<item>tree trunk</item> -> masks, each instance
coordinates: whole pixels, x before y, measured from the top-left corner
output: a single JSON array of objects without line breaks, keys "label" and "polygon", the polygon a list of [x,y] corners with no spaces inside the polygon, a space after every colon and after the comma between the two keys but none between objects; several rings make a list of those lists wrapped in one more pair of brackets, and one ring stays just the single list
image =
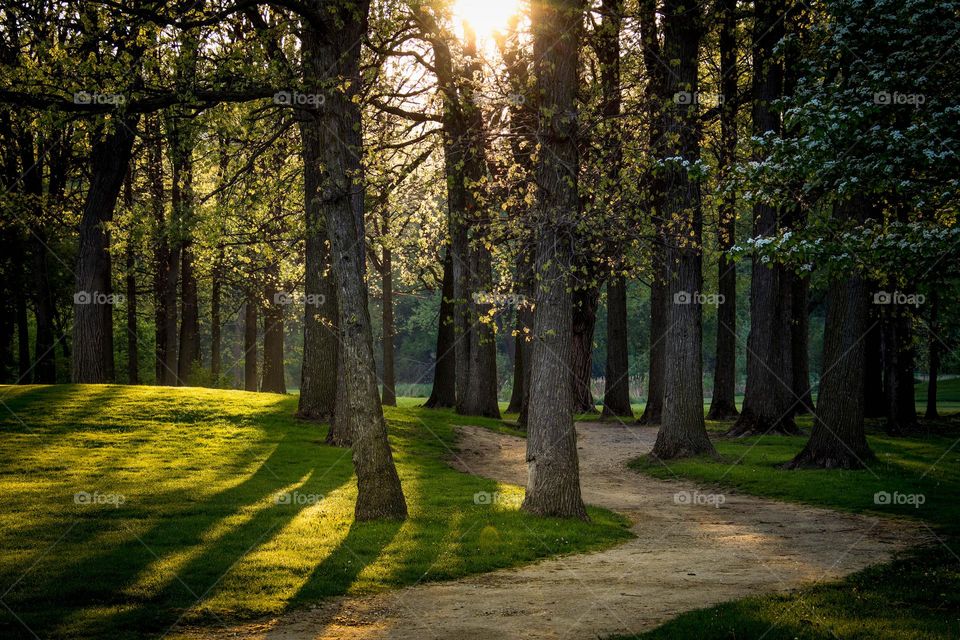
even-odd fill
[{"label": "tree trunk", "polygon": [[366,32],[369,0],[348,4],[338,2],[323,14],[328,23],[326,33],[312,33],[304,42],[304,70],[308,86],[328,93],[324,108],[306,114],[320,121],[319,133],[321,156],[320,207],[325,216],[337,293],[341,348],[340,357],[341,385],[344,390],[344,411],[337,410],[336,422],[343,423],[351,437],[358,488],[354,520],[405,519],[407,508],[390,448],[378,392],[372,336],[364,278],[364,237],[358,223],[353,202],[354,181],[362,181],[362,175],[353,175],[351,157],[359,157],[362,150],[349,142],[358,139],[352,133],[361,131],[361,112],[353,99],[359,90],[359,62],[362,37]]},{"label": "tree trunk", "polygon": [[155,116],[146,120],[147,137],[151,142],[147,151],[147,178],[153,218],[153,262],[154,270],[153,281],[155,344],[155,373],[156,383],[160,385],[172,384],[171,370],[167,366],[167,339],[170,310],[168,306],[168,286],[170,275],[170,260],[169,239],[164,202],[163,151],[163,140],[160,134],[159,117]]},{"label": "tree trunk", "polygon": [[665,332],[667,328],[667,296],[664,267],[665,254],[661,247],[654,248],[652,283],[650,287],[650,314],[648,391],[644,410],[638,421],[641,425],[654,426],[661,424],[663,403],[665,365]]},{"label": "tree trunk", "polygon": [[[135,233],[132,227],[128,234],[125,257],[126,306],[127,352],[127,376],[129,385],[140,385],[139,372],[139,347],[137,313],[136,260]],[[124,203],[128,210],[133,207],[132,180],[129,176],[125,183]]]},{"label": "tree trunk", "polygon": [[433,385],[431,394],[424,407],[429,408],[453,408],[456,403],[456,384],[455,380],[456,372],[455,361],[453,303],[453,276],[451,256],[449,249],[444,252],[443,269],[443,276],[439,314]]},{"label": "tree trunk", "polygon": [[828,308],[825,328],[823,365],[818,402],[815,410],[813,431],[805,447],[786,467],[795,469],[809,467],[855,469],[863,468],[873,457],[866,439],[864,425],[864,379],[863,372],[865,349],[864,332],[868,329],[867,288],[862,278],[854,277],[843,282],[832,284],[828,294]]},{"label": "tree trunk", "polygon": [[573,410],[575,414],[592,414],[597,412],[591,389],[593,361],[593,341],[599,297],[599,289],[594,286],[575,288],[573,295],[572,330],[572,358],[571,365],[573,381]]},{"label": "tree trunk", "polygon": [[382,348],[383,374],[382,404],[388,406],[396,406],[394,347],[393,271],[392,260],[392,253],[390,249],[384,248],[382,254],[382,314],[383,336]]},{"label": "tree trunk", "polygon": [[[865,418],[881,418],[885,416],[887,404],[884,385],[883,374],[884,369],[882,329],[878,307],[871,307],[869,319],[870,326],[866,338],[864,376]],[[870,298],[875,291],[872,287]]]},{"label": "tree trunk", "polygon": [[105,225],[111,221],[122,183],[127,171],[139,117],[132,116],[117,124],[111,133],[96,138],[91,150],[91,179],[83,209],[80,224],[74,307],[72,366],[72,382],[77,383],[106,383],[112,381],[114,357],[112,343],[111,276],[109,254],[109,235]]},{"label": "tree trunk", "polygon": [[915,402],[914,357],[912,322],[912,312],[908,307],[901,305],[888,305],[882,312],[882,337],[885,375],[886,419],[885,431],[892,435],[901,435],[917,430],[917,416]]},{"label": "tree trunk", "polygon": [[[301,386],[297,416],[304,419],[315,420],[332,419],[336,408],[338,369],[337,306],[325,221],[319,192],[321,177],[320,123],[317,119],[309,118],[300,123],[304,167],[306,250],[305,282],[304,348],[301,376]],[[349,443],[349,436],[341,437],[332,426],[328,433],[328,443],[341,446]],[[311,33],[304,37],[313,37]]]},{"label": "tree trunk", "polygon": [[687,163],[693,165],[700,161],[699,113],[695,100],[676,100],[677,92],[688,91],[696,97],[698,88],[698,59],[703,27],[699,8],[695,0],[668,0],[664,7],[664,53],[671,66],[664,88],[663,129],[667,134],[663,150],[665,158],[683,157],[683,165],[665,160],[661,183],[664,188],[657,214],[666,222],[667,305],[664,356],[664,388],[662,422],[651,455],[659,460],[704,454],[717,455],[706,431],[703,410],[702,357],[702,308],[696,296],[702,289],[702,215],[699,184],[688,175]]},{"label": "tree trunk", "polygon": [[809,372],[809,318],[808,309],[809,287],[809,279],[799,274],[790,274],[792,294],[791,349],[792,379],[794,402],[793,410],[796,415],[805,415],[813,412],[814,408]]},{"label": "tree trunk", "polygon": [[928,356],[929,360],[928,371],[927,399],[926,403],[925,418],[931,420],[939,418],[937,402],[938,380],[940,365],[940,333],[939,315],[940,297],[936,282],[930,288],[930,313],[928,331]]},{"label": "tree trunk", "polygon": [[258,302],[253,290],[249,289],[246,293],[244,308],[244,333],[243,337],[244,353],[244,390],[257,392],[259,389],[257,355],[258,311]]},{"label": "tree trunk", "polygon": [[210,370],[212,386],[220,387],[222,351],[221,337],[222,333],[222,312],[221,308],[223,267],[225,257],[223,243],[219,247],[213,268],[211,272],[211,364]]},{"label": "tree trunk", "polygon": [[627,295],[625,278],[620,275],[615,275],[607,281],[607,354],[605,374],[605,390],[602,417],[626,417],[633,418],[629,388],[629,376],[627,316]]},{"label": "tree trunk", "polygon": [[55,304],[50,277],[46,243],[40,239],[44,234],[43,229],[35,229],[32,236],[35,241],[34,263],[35,271],[33,280],[36,284],[34,306],[36,326],[33,373],[34,384],[56,384],[56,360],[54,318],[55,312]]},{"label": "tree trunk", "polygon": [[15,306],[17,333],[18,355],[18,373],[17,384],[29,384],[32,367],[29,339],[29,328],[27,311],[26,294],[23,290],[22,284],[16,293]]},{"label": "tree trunk", "polygon": [[[793,419],[794,404],[791,356],[791,314],[792,292],[788,270],[780,265],[769,266],[755,259],[752,267],[751,300],[751,327],[747,347],[747,378],[741,415],[728,434],[736,437],[773,432],[795,435],[798,431]],[[756,0],[753,39],[753,131],[755,136],[781,131],[780,115],[773,104],[783,93],[783,68],[773,55],[774,48],[783,36],[785,7],[782,0]],[[771,237],[779,231],[778,211],[764,202],[754,205],[754,237]]]},{"label": "tree trunk", "polygon": [[263,317],[263,376],[261,386],[261,392],[286,394],[284,362],[284,306],[277,297],[279,290],[279,263],[273,263],[268,267],[265,291],[265,305]]},{"label": "tree trunk", "polygon": [[522,510],[538,515],[588,519],[581,496],[573,408],[570,370],[572,343],[572,301],[570,275],[574,256],[571,244],[579,214],[577,128],[578,58],[584,7],[582,0],[548,0],[533,5],[531,20],[533,26],[534,58],[538,60],[537,87],[543,101],[538,130],[542,150],[537,163],[537,206],[533,228],[537,234],[536,283],[536,308],[532,350],[527,449],[528,483]]},{"label": "tree trunk", "polygon": [[[711,420],[731,420],[739,415],[736,405],[737,281],[736,263],[730,259],[728,253],[736,241],[736,192],[732,188],[722,196],[718,212],[718,292],[722,299],[717,308],[717,329],[712,398],[707,418]],[[736,161],[738,80],[736,29],[736,0],[723,0],[720,5],[720,31],[719,38],[722,105],[720,115],[720,184],[728,184]]]}]

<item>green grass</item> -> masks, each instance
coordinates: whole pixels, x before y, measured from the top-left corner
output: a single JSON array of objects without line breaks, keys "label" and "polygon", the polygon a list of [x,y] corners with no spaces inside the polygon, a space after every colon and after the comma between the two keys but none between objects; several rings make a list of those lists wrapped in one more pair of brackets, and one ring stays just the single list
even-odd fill
[{"label": "green grass", "polygon": [[[687,613],[650,632],[636,637],[646,640],[700,638],[708,640],[759,638],[766,640],[858,639],[901,640],[960,638],[960,514],[960,429],[955,419],[938,423],[929,435],[907,438],[893,438],[873,432],[868,438],[877,459],[868,462],[869,470],[810,470],[786,471],[779,467],[802,449],[806,437],[767,436],[740,440],[715,439],[722,460],[696,459],[669,462],[667,467],[642,458],[630,464],[639,471],[661,478],[689,478],[707,486],[855,512],[922,519],[938,539],[934,544],[907,553],[892,563],[868,569],[844,580],[803,589],[794,594],[753,597]],[[877,505],[874,496],[879,492],[924,496],[921,505]]]},{"label": "green grass", "polygon": [[[406,523],[353,523],[354,483],[349,451],[322,445],[327,427],[293,420],[295,397],[216,390],[105,386],[0,387],[0,487],[5,503],[0,515],[0,583],[6,608],[0,609],[0,637],[109,637],[113,640],[163,634],[175,623],[210,624],[277,613],[332,595],[370,593],[423,581],[443,580],[528,562],[547,556],[604,547],[631,537],[625,520],[609,512],[591,508],[591,524],[532,517],[517,510],[522,489],[455,472],[444,461],[454,444],[453,425],[465,422],[451,413],[419,409],[414,401],[387,412],[393,449],[411,513]],[[508,499],[492,505],[474,503],[476,492],[499,492]],[[106,503],[77,504],[77,492],[93,493]],[[469,419],[470,423],[510,431],[500,422]],[[284,494],[292,496],[290,505],[277,502]]]}]

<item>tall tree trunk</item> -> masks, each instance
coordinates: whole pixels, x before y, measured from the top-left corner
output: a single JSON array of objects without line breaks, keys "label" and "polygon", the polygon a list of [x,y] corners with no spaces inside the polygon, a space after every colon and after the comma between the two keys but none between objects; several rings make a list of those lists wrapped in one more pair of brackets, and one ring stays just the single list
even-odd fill
[{"label": "tall tree trunk", "polygon": [[573,380],[573,410],[575,414],[596,413],[596,408],[591,389],[593,361],[593,341],[599,297],[599,288],[592,286],[575,288],[573,294],[572,329],[572,351],[571,368]]},{"label": "tall tree trunk", "polygon": [[149,145],[147,151],[147,178],[151,206],[153,229],[152,243],[154,248],[153,259],[154,276],[153,280],[155,353],[155,373],[156,383],[160,385],[172,384],[171,370],[167,366],[167,343],[169,310],[168,303],[168,288],[170,265],[169,237],[164,202],[163,151],[163,139],[160,132],[159,117],[155,115],[146,119],[145,126]]},{"label": "tall tree trunk", "polygon": [[33,378],[34,382],[40,384],[54,384],[56,380],[56,358],[54,322],[55,304],[50,277],[46,243],[40,239],[43,229],[36,229],[32,236],[35,240],[34,263],[35,268],[34,279],[36,283],[34,306],[36,325]]},{"label": "tall tree trunk", "polygon": [[[712,398],[707,418],[711,420],[727,420],[736,418],[739,414],[736,405],[737,283],[736,263],[729,258],[729,251],[736,243],[736,193],[731,188],[722,196],[718,212],[718,247],[720,251],[718,262],[718,291],[722,301],[717,307],[717,329]],[[738,138],[737,122],[738,78],[736,30],[736,0],[723,0],[720,4],[720,32],[719,37],[722,104],[720,114],[720,183],[730,183],[732,169],[736,161],[736,150]]]},{"label": "tall tree trunk", "polygon": [[[667,304],[666,293],[663,221],[654,213],[652,220],[658,237],[651,252],[651,270],[647,397],[644,410],[638,422],[644,425],[659,425],[662,417],[663,399],[664,358]],[[641,28],[644,66],[648,79],[646,91],[649,132],[648,140],[651,154],[655,154],[663,143],[664,135],[662,128],[662,99],[666,78],[659,38],[656,12],[657,0],[640,0],[638,4],[638,16]],[[648,209],[653,210],[655,197],[660,191],[659,178],[653,170],[645,176],[649,193]]]},{"label": "tall tree trunk", "polygon": [[917,427],[917,416],[915,402],[914,362],[915,358],[913,345],[912,312],[907,306],[893,304],[885,307],[882,313],[882,327],[884,366],[885,371],[886,423],[885,430],[891,435],[900,435],[914,431]]},{"label": "tall tree trunk", "polygon": [[[700,135],[698,107],[695,100],[677,100],[680,91],[697,96],[699,49],[703,31],[702,16],[695,0],[666,0],[663,19],[665,58],[671,65],[664,88],[663,130],[667,133],[664,149],[663,191],[658,213],[666,223],[667,302],[667,311],[664,356],[665,362],[662,422],[651,455],[659,459],[667,459],[704,454],[717,455],[706,431],[703,412],[702,355],[702,308],[696,294],[702,290],[702,214],[699,185],[688,173],[687,165],[693,166],[700,161]],[[665,159],[677,157],[683,158],[683,165]]]},{"label": "tall tree trunk", "polygon": [[[792,298],[791,279],[786,268],[780,265],[769,266],[755,259],[752,267],[751,300],[751,327],[747,347],[747,376],[743,406],[738,420],[728,433],[734,437],[775,432],[789,434],[799,433],[792,416],[794,403],[791,356],[791,314]],[[773,56],[774,48],[783,36],[785,7],[783,0],[756,0],[753,39],[753,131],[755,136],[781,132],[780,115],[774,104],[783,94],[783,67]],[[778,211],[765,202],[754,205],[754,237],[769,237],[776,234],[780,226]]]},{"label": "tall tree trunk", "polygon": [[621,275],[615,275],[607,281],[607,354],[605,374],[605,390],[602,417],[633,417],[630,400],[627,328],[627,302],[626,279]]},{"label": "tall tree trunk", "polygon": [[222,287],[223,267],[225,259],[223,243],[218,246],[217,254],[211,274],[211,349],[211,382],[214,387],[220,387],[222,352],[221,336],[222,332]]},{"label": "tall tree trunk", "polygon": [[[192,380],[194,371],[200,368],[199,335],[198,286],[194,266],[193,243],[191,236],[193,214],[192,160],[188,167],[180,168],[185,181],[181,185],[181,204],[183,208],[178,218],[182,225],[182,232],[186,234],[180,249],[181,313],[180,321],[179,354],[177,373],[180,385],[188,384]],[[175,167],[174,176],[178,173]]]},{"label": "tall tree trunk", "polygon": [[[136,260],[135,234],[132,227],[128,234],[125,257],[126,304],[127,354],[127,378],[129,384],[136,385],[140,384],[139,373],[139,347],[137,313]],[[128,176],[124,186],[124,204],[129,211],[133,206],[132,183],[132,177]]]},{"label": "tall tree trunk", "polygon": [[110,299],[102,296],[111,296],[111,276],[109,254],[109,235],[105,225],[111,221],[124,177],[127,171],[139,116],[130,116],[117,123],[111,133],[96,137],[91,150],[91,179],[80,221],[75,293],[72,362],[72,381],[76,383],[106,383],[112,381],[114,356],[112,345],[112,316]]},{"label": "tall tree trunk", "polygon": [[809,278],[799,274],[790,274],[792,292],[791,351],[792,377],[794,404],[794,414],[801,415],[812,413],[814,409],[809,371],[809,318],[808,309],[809,287]]},{"label": "tall tree trunk", "polygon": [[[882,327],[879,315],[879,308],[872,306],[870,310],[869,323],[870,327],[866,337],[864,376],[865,418],[880,418],[885,416],[887,404],[883,376],[884,367],[883,352]],[[872,299],[875,288],[871,288],[869,299]]]},{"label": "tall tree trunk", "polygon": [[337,409],[336,421],[343,423],[351,437],[358,492],[355,514],[356,521],[406,518],[407,508],[389,444],[378,391],[372,337],[364,276],[364,235],[356,217],[353,199],[355,181],[362,181],[362,175],[354,175],[350,158],[359,156],[362,150],[354,143],[361,128],[361,112],[353,99],[359,90],[359,63],[361,42],[366,31],[369,0],[354,2],[337,2],[321,14],[328,23],[326,33],[313,34],[305,40],[304,64],[308,87],[328,91],[324,109],[308,113],[308,117],[318,118],[321,154],[321,209],[325,216],[337,293],[341,349],[340,360],[345,401],[344,410]]},{"label": "tall tree trunk", "polygon": [[428,408],[453,408],[456,403],[456,373],[454,347],[455,337],[453,311],[453,272],[449,247],[444,253],[443,268],[443,275],[439,313],[433,384],[431,394],[424,406]]},{"label": "tall tree trunk", "polygon": [[802,468],[809,467],[859,469],[874,458],[865,437],[864,420],[863,372],[865,348],[864,333],[868,329],[867,287],[860,277],[852,277],[845,281],[831,285],[828,295],[828,306],[824,339],[823,371],[812,433],[803,450],[788,464],[786,468]]},{"label": "tall tree trunk", "polygon": [[939,335],[940,329],[939,317],[940,297],[936,282],[930,288],[930,313],[928,331],[928,379],[925,418],[930,420],[939,418],[937,402],[938,386],[938,379],[940,367],[940,339]]},{"label": "tall tree trunk", "polygon": [[[321,208],[320,188],[321,174],[320,122],[312,117],[301,122],[302,151],[304,166],[306,249],[305,283],[304,349],[301,377],[301,388],[297,416],[304,419],[315,420],[332,419],[336,407],[338,370],[337,305],[324,214]],[[332,425],[328,433],[328,443],[343,446],[349,443],[349,434],[338,433]],[[309,31],[304,38],[315,37]]]},{"label": "tall tree trunk", "polygon": [[244,357],[244,390],[249,391],[259,391],[257,354],[258,314],[259,303],[256,296],[252,289],[247,289],[244,306],[244,333],[243,337]]},{"label": "tall tree trunk", "polygon": [[577,143],[578,58],[584,7],[582,0],[547,0],[534,4],[531,17],[535,58],[538,62],[537,87],[543,102],[538,130],[541,147],[537,165],[537,204],[533,228],[537,234],[536,283],[536,308],[531,359],[531,379],[527,444],[528,482],[522,510],[539,515],[588,519],[581,495],[573,409],[570,367],[572,340],[572,303],[570,272],[573,265],[573,238],[580,210],[577,182],[579,162]]},{"label": "tall tree trunk", "polygon": [[265,304],[263,316],[263,376],[261,386],[261,392],[286,394],[284,362],[284,305],[278,300],[277,295],[280,289],[278,285],[279,277],[279,263],[274,263],[268,268],[265,292]]},{"label": "tall tree trunk", "polygon": [[382,404],[389,406],[396,406],[394,347],[393,271],[392,260],[392,251],[388,248],[384,248],[382,254],[382,317],[383,333],[382,350],[383,372]]},{"label": "tall tree trunk", "polygon": [[29,328],[27,310],[26,295],[21,284],[18,289],[15,296],[15,307],[17,334],[18,358],[18,384],[29,384],[32,365],[29,338]]}]

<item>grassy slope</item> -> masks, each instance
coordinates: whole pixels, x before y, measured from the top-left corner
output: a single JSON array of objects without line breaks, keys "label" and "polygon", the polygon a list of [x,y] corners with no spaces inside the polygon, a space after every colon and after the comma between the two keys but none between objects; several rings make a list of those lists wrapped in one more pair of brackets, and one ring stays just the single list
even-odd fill
[{"label": "grassy slope", "polygon": [[[668,469],[641,459],[633,464],[639,470],[661,478],[681,477],[759,495],[858,512],[870,512],[918,518],[928,523],[939,541],[907,555],[890,564],[866,570],[843,581],[811,587],[794,594],[748,598],[685,614],[641,637],[645,640],[700,638],[708,639],[761,638],[775,640],[845,638],[893,640],[960,638],[960,517],[960,428],[941,426],[940,434],[898,439],[872,434],[869,441],[878,459],[869,463],[870,471],[783,471],[777,467],[803,448],[804,437],[768,437],[716,442],[723,461],[697,460],[671,462]],[[886,506],[874,504],[875,492],[922,494],[926,502],[918,508],[910,505]],[[948,403],[960,401],[960,384],[952,380],[938,395]]]},{"label": "grassy slope", "polygon": [[[9,610],[0,608],[0,637],[33,637],[15,616],[39,636],[133,638],[165,631],[179,619],[204,624],[275,613],[334,594],[371,592],[427,580],[440,580],[515,565],[549,555],[598,548],[630,537],[624,521],[609,512],[591,509],[591,524],[530,517],[517,511],[516,504],[475,505],[474,493],[498,491],[518,500],[523,490],[452,471],[443,461],[453,445],[453,414],[408,407],[387,410],[391,439],[412,516],[404,523],[353,524],[355,489],[349,452],[322,445],[326,428],[292,419],[296,398],[228,391],[109,386],[0,387],[0,489],[6,502],[0,516],[0,581]],[[74,494],[80,492],[123,495],[124,504],[76,504]],[[277,495],[293,491],[293,504],[277,504]],[[500,422],[470,420],[504,430]]]}]

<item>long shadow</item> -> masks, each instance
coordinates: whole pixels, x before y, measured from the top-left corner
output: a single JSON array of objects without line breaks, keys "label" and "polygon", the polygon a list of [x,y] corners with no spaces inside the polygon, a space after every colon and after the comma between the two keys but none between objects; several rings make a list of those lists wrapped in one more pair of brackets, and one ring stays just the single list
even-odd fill
[{"label": "long shadow", "polygon": [[[30,634],[7,614],[0,618],[0,635],[7,637],[36,634],[42,637],[56,636],[67,621],[85,627],[83,636],[109,635],[112,640],[125,637],[123,629],[130,629],[128,637],[141,637],[145,631],[164,631],[240,558],[260,540],[293,519],[302,508],[278,508],[272,504],[258,511],[251,519],[210,544],[202,553],[176,572],[178,579],[171,579],[158,592],[144,595],[132,588],[144,570],[159,559],[204,544],[204,536],[216,523],[268,498],[305,477],[314,478],[321,447],[305,439],[306,432],[293,428],[284,433],[268,458],[245,481],[201,501],[194,492],[183,490],[169,492],[153,501],[161,505],[182,505],[142,533],[134,534],[137,520],[156,517],[156,509],[141,507],[96,510],[69,531],[63,546],[92,545],[99,535],[102,539],[118,538],[109,548],[91,550],[77,560],[58,556],[58,567],[45,574],[35,570],[3,598],[31,630]],[[328,493],[349,480],[353,469],[347,460],[322,471],[322,479],[307,483],[311,492]],[[119,612],[105,619],[92,610],[113,609]]]}]

